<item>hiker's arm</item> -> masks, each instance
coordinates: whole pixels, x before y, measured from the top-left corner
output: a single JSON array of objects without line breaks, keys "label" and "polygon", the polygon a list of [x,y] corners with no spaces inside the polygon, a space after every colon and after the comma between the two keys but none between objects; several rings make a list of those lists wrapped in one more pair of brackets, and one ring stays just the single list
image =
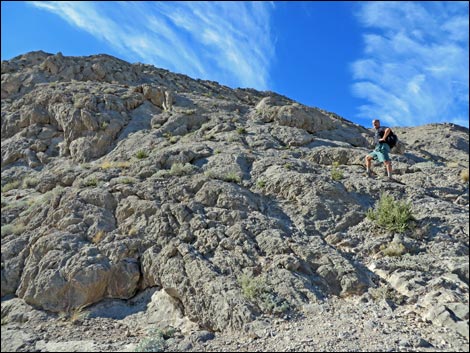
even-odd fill
[{"label": "hiker's arm", "polygon": [[385,129],[383,137],[378,140],[384,142],[389,134],[391,133],[391,129],[390,128],[386,128],[388,129]]}]

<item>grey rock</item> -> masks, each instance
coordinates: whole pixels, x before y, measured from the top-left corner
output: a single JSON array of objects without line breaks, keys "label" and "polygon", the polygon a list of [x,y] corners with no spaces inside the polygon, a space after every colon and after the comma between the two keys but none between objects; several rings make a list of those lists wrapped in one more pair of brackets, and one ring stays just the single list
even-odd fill
[{"label": "grey rock", "polygon": [[[264,315],[290,318],[329,297],[345,299],[369,293],[358,305],[372,305],[375,299],[388,305],[374,308],[382,321],[405,305],[411,305],[415,315],[468,339],[468,129],[451,124],[432,124],[411,128],[393,127],[401,142],[392,152],[395,182],[364,177],[364,156],[369,152],[372,132],[332,113],[303,105],[275,93],[244,89],[234,90],[209,81],[196,80],[145,64],[131,64],[107,55],[72,57],[33,51],[2,63],[2,296],[14,294],[29,304],[48,311],[70,313],[111,300],[131,301],[152,287],[168,296],[156,302],[172,304],[172,324],[185,322],[188,334],[192,323],[210,332],[238,331]],[[367,217],[367,211],[375,206],[384,191],[411,205],[415,223],[401,234],[384,230]],[[161,309],[150,305],[142,309],[146,322],[159,325]],[[379,321],[366,321],[363,328],[376,333],[389,331]],[[332,339],[352,340],[355,333],[350,329],[346,335],[335,331]],[[403,338],[402,346],[417,347],[411,337]],[[397,342],[385,342],[382,349],[397,349]],[[253,338],[262,336],[255,324]],[[326,341],[310,349],[330,346]],[[195,351],[204,342],[192,342]],[[54,347],[37,343],[37,349]],[[334,178],[333,171],[341,172],[341,178]]]}]

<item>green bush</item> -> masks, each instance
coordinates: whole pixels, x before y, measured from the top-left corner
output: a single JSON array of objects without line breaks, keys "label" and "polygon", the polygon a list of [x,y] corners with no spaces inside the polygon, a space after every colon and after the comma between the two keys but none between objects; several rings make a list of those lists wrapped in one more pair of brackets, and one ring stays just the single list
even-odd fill
[{"label": "green bush", "polygon": [[261,189],[262,187],[263,189],[266,185],[266,181],[261,179],[258,179],[256,183],[256,186]]},{"label": "green bush", "polygon": [[240,184],[241,182],[241,177],[235,172],[229,172],[222,178],[224,181],[237,183]]},{"label": "green bush", "polygon": [[21,181],[17,180],[13,181],[4,185],[1,190],[2,193],[15,189],[18,189],[21,185]]},{"label": "green bush", "polygon": [[375,222],[379,226],[389,231],[394,232],[402,233],[411,227],[411,222],[415,220],[412,211],[411,203],[402,201],[396,201],[393,196],[383,192],[380,199],[376,205],[375,209],[369,209],[366,214],[368,218]]},{"label": "green bush", "polygon": [[151,330],[146,338],[141,341],[135,348],[135,352],[164,352],[166,348],[165,340],[162,334],[159,330]]},{"label": "green bush", "polygon": [[27,178],[23,179],[22,186],[25,188],[34,188],[38,185],[40,181],[38,178],[32,177],[25,177]]},{"label": "green bush", "polygon": [[148,156],[148,155],[145,151],[141,150],[139,150],[138,152],[137,150],[136,157],[139,159],[147,158]]},{"label": "green bush", "polygon": [[265,287],[266,285],[264,281],[260,278],[251,277],[245,274],[244,274],[239,278],[239,282],[242,290],[243,295],[249,300],[253,300],[265,291]]},{"label": "green bush", "polygon": [[270,289],[265,279],[258,277],[251,277],[243,273],[238,280],[244,297],[252,302],[257,304],[261,310],[274,314],[281,314],[291,309],[290,304],[283,298],[279,297],[279,295]]},{"label": "green bush", "polygon": [[166,350],[167,346],[166,340],[175,336],[176,331],[173,327],[167,326],[166,328],[160,329],[153,328],[148,331],[146,337],[135,347],[135,352],[163,352]]},{"label": "green bush", "polygon": [[172,164],[169,174],[175,176],[180,176],[190,174],[193,170],[194,167],[189,163],[184,164],[182,163],[175,163],[173,164]]},{"label": "green bush", "polygon": [[82,181],[82,183],[81,183],[83,187],[96,187],[98,185],[98,181],[97,178],[93,177],[90,177]]},{"label": "green bush", "polygon": [[331,171],[331,176],[333,180],[338,181],[344,178],[344,174],[343,173],[339,168],[339,162],[334,161],[332,165],[333,165],[333,167]]},{"label": "green bush", "polygon": [[401,256],[407,252],[407,250],[405,246],[400,242],[389,242],[391,243],[381,245],[380,248],[381,251],[384,256],[395,257]]},{"label": "green bush", "polygon": [[2,238],[5,236],[13,234],[17,235],[21,234],[26,230],[26,226],[22,223],[15,223],[17,224],[13,224],[3,225],[1,228],[1,234]]}]

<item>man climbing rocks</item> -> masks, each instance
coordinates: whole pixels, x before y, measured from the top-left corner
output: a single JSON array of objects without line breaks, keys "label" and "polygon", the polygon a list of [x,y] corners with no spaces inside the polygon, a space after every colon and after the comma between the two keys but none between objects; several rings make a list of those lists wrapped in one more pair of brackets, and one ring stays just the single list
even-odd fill
[{"label": "man climbing rocks", "polygon": [[391,129],[385,126],[381,126],[379,119],[374,119],[372,123],[375,130],[375,134],[374,138],[375,148],[372,152],[367,155],[365,159],[367,177],[372,177],[371,164],[373,159],[374,160],[384,163],[387,173],[388,180],[392,180],[392,167],[391,160],[389,156],[390,146],[385,142],[388,135],[392,133]]}]

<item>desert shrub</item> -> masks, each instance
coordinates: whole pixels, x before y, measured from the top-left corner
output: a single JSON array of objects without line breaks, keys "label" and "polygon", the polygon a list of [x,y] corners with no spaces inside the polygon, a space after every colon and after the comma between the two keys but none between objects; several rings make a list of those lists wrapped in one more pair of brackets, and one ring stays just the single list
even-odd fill
[{"label": "desert shrub", "polygon": [[166,345],[164,335],[161,331],[157,329],[149,330],[147,337],[140,342],[135,349],[135,352],[162,352],[166,350]]},{"label": "desert shrub", "polygon": [[104,170],[115,168],[122,169],[126,169],[130,167],[130,162],[124,161],[105,161],[107,160],[103,161],[100,167]]},{"label": "desert shrub", "polygon": [[402,201],[396,201],[393,196],[383,192],[380,199],[376,205],[375,209],[369,209],[367,212],[367,217],[373,221],[379,226],[389,231],[394,232],[403,233],[411,227],[411,222],[415,220],[412,211],[411,203]]},{"label": "desert shrub", "polygon": [[241,287],[243,295],[249,300],[253,300],[257,297],[263,292],[265,291],[265,283],[261,278],[251,277],[243,273],[239,279],[239,283]]},{"label": "desert shrub", "polygon": [[98,179],[95,177],[90,177],[82,181],[82,183],[81,183],[83,187],[96,187],[98,184]]},{"label": "desert shrub", "polygon": [[102,230],[99,230],[92,238],[92,243],[94,244],[98,244],[104,238],[106,233]]},{"label": "desert shrub", "polygon": [[369,293],[374,301],[383,301],[381,300],[389,301],[393,302],[399,305],[404,304],[405,300],[404,296],[403,296],[398,293],[392,288],[387,285],[383,285],[385,286],[381,286],[374,288],[373,287],[369,288]]},{"label": "desert shrub", "polygon": [[1,235],[2,239],[7,236],[13,234],[13,225],[9,224],[5,225],[2,225],[1,228]]},{"label": "desert shrub", "polygon": [[14,189],[18,189],[20,187],[21,183],[21,181],[17,180],[15,181],[13,181],[6,184],[1,188],[1,192],[3,193]]},{"label": "desert shrub", "polygon": [[386,256],[393,257],[400,256],[406,253],[407,251],[406,247],[400,242],[389,242],[391,243],[381,245],[380,249],[383,255]]},{"label": "desert shrub", "polygon": [[25,188],[32,188],[36,187],[39,183],[40,181],[38,178],[34,177],[25,177],[27,178],[23,179],[22,186]]},{"label": "desert shrub", "polygon": [[180,176],[189,174],[193,171],[194,167],[189,163],[184,164],[182,163],[173,163],[168,174],[175,176]]},{"label": "desert shrub", "polygon": [[143,159],[148,157],[148,154],[143,150],[139,150],[138,152],[137,150],[136,157],[139,159]]},{"label": "desert shrub", "polygon": [[262,187],[263,189],[266,185],[266,181],[261,179],[258,179],[256,183],[256,186],[261,189]]},{"label": "desert shrub", "polygon": [[241,177],[235,172],[228,172],[222,179],[225,181],[230,182],[241,183]]},{"label": "desert shrub", "polygon": [[290,309],[289,303],[283,298],[279,297],[279,295],[270,289],[265,280],[260,277],[251,277],[245,274],[240,276],[239,281],[243,296],[252,302],[257,304],[263,311],[275,314],[281,314]]},{"label": "desert shrub", "polygon": [[342,171],[338,168],[339,166],[339,162],[334,161],[332,165],[333,165],[331,172],[331,176],[333,180],[338,181],[344,178],[344,175]]},{"label": "desert shrub", "polygon": [[467,169],[463,170],[462,170],[460,174],[460,178],[464,183],[468,183],[469,179],[469,170]]},{"label": "desert shrub", "polygon": [[120,178],[120,183],[125,184],[133,184],[137,181],[136,180],[135,178],[126,177],[121,179]]}]

